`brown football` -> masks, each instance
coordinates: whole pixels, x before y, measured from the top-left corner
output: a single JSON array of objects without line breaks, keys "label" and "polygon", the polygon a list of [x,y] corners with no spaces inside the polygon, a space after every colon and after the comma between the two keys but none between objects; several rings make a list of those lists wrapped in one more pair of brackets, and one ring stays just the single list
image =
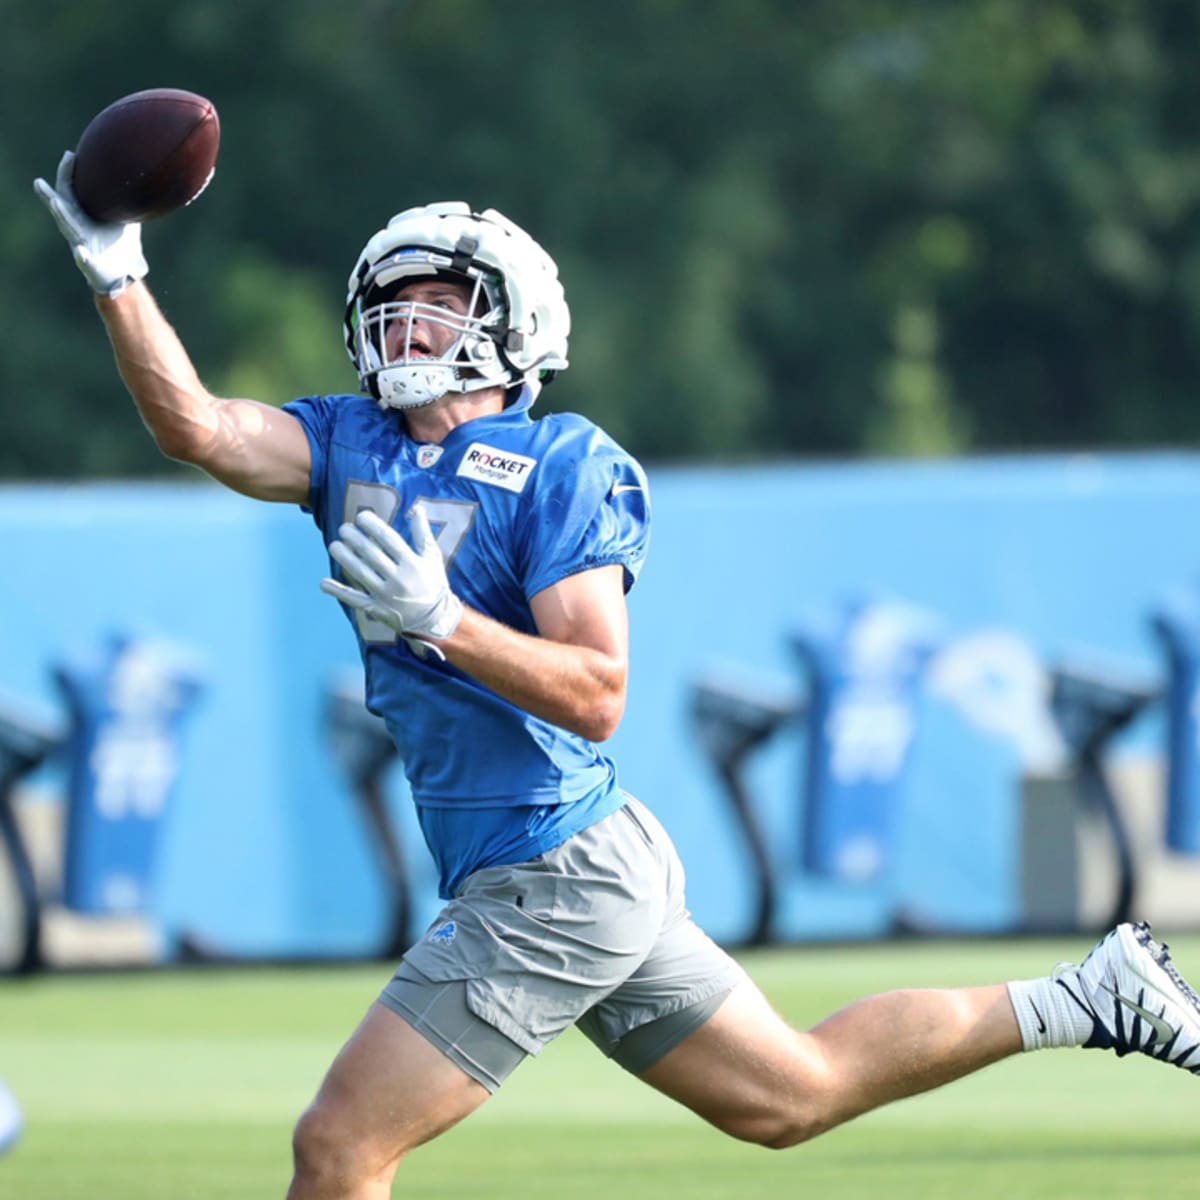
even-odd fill
[{"label": "brown football", "polygon": [[76,148],[72,182],[76,197],[84,211],[95,220],[108,223],[138,222],[163,216],[193,201],[206,186],[214,171],[219,143],[219,121],[213,104],[203,97],[181,89],[158,88],[127,95],[100,111],[86,127]]}]

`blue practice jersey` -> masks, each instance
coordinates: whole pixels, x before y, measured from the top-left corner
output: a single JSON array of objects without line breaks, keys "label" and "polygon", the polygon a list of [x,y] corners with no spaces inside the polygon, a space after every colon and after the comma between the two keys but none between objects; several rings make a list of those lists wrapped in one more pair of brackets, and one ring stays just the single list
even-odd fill
[{"label": "blue practice jersey", "polygon": [[[465,604],[525,634],[537,634],[529,602],[535,594],[574,573],[620,563],[628,591],[645,557],[649,526],[648,491],[641,467],[593,423],[572,414],[530,419],[531,394],[524,388],[517,402],[499,414],[477,418],[454,429],[439,446],[411,440],[399,415],[358,394],[303,398],[284,407],[302,422],[313,453],[308,506],[329,545],[342,523],[369,507],[407,538],[409,513],[421,501],[447,565],[450,586]],[[347,608],[365,662],[367,707],[384,720],[399,749],[427,842],[439,867],[442,896],[451,896],[472,869],[533,858],[621,805],[614,764],[591,742],[523,711],[454,666],[413,650],[388,627]]]}]

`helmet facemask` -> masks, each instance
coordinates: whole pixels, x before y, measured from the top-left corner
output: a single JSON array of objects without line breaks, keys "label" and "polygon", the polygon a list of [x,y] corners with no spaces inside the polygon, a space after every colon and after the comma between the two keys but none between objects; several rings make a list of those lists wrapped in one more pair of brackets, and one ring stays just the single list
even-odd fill
[{"label": "helmet facemask", "polygon": [[[508,384],[508,372],[498,362],[497,341],[503,329],[504,312],[482,272],[471,268],[465,273],[428,269],[422,274],[413,273],[411,252],[398,279],[385,260],[364,282],[348,319],[353,332],[353,354],[363,386],[386,408],[405,409],[426,406],[447,393],[464,393]],[[460,314],[443,306],[394,298],[407,285],[436,278],[468,286],[466,314]],[[440,326],[456,334],[453,341],[439,356],[413,336],[416,322]],[[405,322],[403,335],[389,346],[388,330],[398,321]]]}]

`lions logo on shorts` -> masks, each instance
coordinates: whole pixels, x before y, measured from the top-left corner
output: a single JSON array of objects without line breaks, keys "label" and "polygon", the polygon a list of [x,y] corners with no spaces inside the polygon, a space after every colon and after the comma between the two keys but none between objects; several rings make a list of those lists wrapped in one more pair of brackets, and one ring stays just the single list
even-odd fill
[{"label": "lions logo on shorts", "polygon": [[457,930],[455,921],[447,921],[434,930],[431,936],[432,940],[446,944],[453,942],[455,938]]}]

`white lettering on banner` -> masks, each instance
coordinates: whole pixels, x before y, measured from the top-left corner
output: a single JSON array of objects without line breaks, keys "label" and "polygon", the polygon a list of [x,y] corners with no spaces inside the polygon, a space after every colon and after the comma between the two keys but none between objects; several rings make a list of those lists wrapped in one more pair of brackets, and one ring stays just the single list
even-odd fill
[{"label": "white lettering on banner", "polygon": [[473,443],[466,451],[457,471],[457,475],[504,488],[517,493],[521,492],[538,460],[525,456],[503,451],[480,443]]}]

